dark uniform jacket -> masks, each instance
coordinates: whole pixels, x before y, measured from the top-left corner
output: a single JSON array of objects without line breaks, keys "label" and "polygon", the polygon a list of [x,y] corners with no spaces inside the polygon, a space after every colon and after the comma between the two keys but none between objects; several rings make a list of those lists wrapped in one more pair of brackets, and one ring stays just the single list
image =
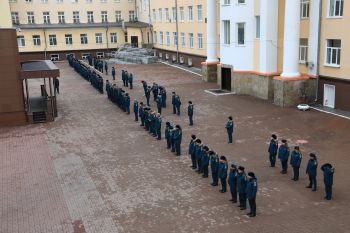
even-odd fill
[{"label": "dark uniform jacket", "polygon": [[247,199],[255,199],[256,197],[258,187],[257,183],[257,179],[255,178],[251,178],[247,183],[246,189]]}]

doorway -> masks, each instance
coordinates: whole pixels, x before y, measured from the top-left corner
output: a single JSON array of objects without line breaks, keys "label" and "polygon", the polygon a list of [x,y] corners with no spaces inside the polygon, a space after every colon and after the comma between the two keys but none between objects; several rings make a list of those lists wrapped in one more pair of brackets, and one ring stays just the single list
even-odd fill
[{"label": "doorway", "polygon": [[335,108],[335,87],[334,85],[324,84],[324,96],[323,105],[327,107],[334,108]]},{"label": "doorway", "polygon": [[134,47],[138,47],[138,36],[131,36],[131,46]]},{"label": "doorway", "polygon": [[221,68],[221,83],[222,89],[226,90],[231,91],[231,68]]}]

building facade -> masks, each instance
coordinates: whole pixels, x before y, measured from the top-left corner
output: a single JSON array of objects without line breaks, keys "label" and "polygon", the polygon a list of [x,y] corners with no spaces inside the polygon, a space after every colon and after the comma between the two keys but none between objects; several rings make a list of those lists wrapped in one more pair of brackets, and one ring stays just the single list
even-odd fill
[{"label": "building facade", "polygon": [[43,59],[60,60],[65,59],[68,54],[72,54],[79,58],[83,58],[89,55],[100,57],[104,57],[106,52],[115,51],[117,47],[126,43],[130,43],[134,46],[140,47],[150,43],[150,24],[138,21],[138,14],[144,19],[143,12],[138,12],[137,4],[136,0],[10,0],[8,3],[13,26],[17,28],[19,50],[21,55],[21,60]]}]

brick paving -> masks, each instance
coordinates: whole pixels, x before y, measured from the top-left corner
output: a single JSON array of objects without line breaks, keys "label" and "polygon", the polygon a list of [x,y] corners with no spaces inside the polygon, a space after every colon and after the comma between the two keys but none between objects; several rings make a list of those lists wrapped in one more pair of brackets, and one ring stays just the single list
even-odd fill
[{"label": "brick paving", "polygon": [[[183,101],[182,115],[178,117],[171,114],[171,107],[166,108],[163,120],[181,124],[183,128],[183,156],[179,159],[165,149],[165,141],[160,142],[151,137],[130,117],[108,101],[105,95],[101,95],[65,63],[60,63],[61,75],[61,94],[58,98],[59,117],[53,123],[13,128],[0,129],[0,160],[1,188],[0,192],[1,232],[190,232],[349,232],[350,180],[347,171],[350,161],[348,154],[350,147],[350,121],[314,111],[302,112],[290,108],[282,109],[264,101],[244,96],[212,96],[203,90],[217,88],[215,84],[202,82],[200,77],[162,64],[148,65],[117,65],[117,83],[121,84],[119,69],[123,67],[132,72],[135,79],[135,89],[130,91],[131,99],[143,99],[140,80],[145,79],[150,85],[154,80],[167,88],[169,105],[172,89],[179,93]],[[249,218],[228,200],[230,194],[219,194],[218,189],[210,186],[210,180],[201,178],[189,168],[190,160],[186,155],[188,139],[192,133],[197,134],[209,147],[257,174],[259,183],[258,203],[258,216],[254,219]],[[288,138],[292,147],[300,139],[308,142],[300,147],[304,155],[300,181],[296,183],[290,180],[291,170],[287,176],[279,175],[279,168],[272,169],[268,167],[267,144],[271,133]],[[319,189],[316,193],[304,188],[307,183],[307,178],[304,173],[308,152],[315,151],[319,157],[319,163],[330,162],[336,166],[334,193],[334,200],[327,202],[323,200],[323,188],[321,172],[318,177]],[[234,145],[228,145],[224,126],[228,115],[233,115],[237,127]],[[195,126],[189,127],[185,112],[187,100],[195,102]]]}]

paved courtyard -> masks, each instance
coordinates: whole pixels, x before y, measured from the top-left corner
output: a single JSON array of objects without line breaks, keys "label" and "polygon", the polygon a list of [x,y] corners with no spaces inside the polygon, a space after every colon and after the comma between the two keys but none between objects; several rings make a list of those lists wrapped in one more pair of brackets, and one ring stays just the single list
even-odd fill
[{"label": "paved courtyard", "polygon": [[[117,65],[117,83],[121,86],[120,71],[123,67],[134,74],[135,88],[129,92],[132,100],[144,98],[140,80],[145,80],[150,84],[156,82],[166,87],[168,95],[168,107],[163,114],[163,122],[170,121],[183,126],[183,156],[177,157],[167,150],[165,140],[157,141],[135,123],[132,115],[127,115],[111,103],[65,63],[58,63],[61,73],[61,93],[58,97],[58,107],[59,117],[52,123],[0,129],[0,233],[47,233],[56,232],[83,233],[148,232],[152,233],[181,232],[259,232],[263,233],[298,232],[308,233],[339,232],[350,232],[350,177],[347,173],[350,165],[350,121],[315,111],[301,112],[291,108],[282,109],[267,102],[250,97],[233,95],[213,96],[203,90],[217,88],[216,84],[203,82],[199,76],[163,64],[145,65]],[[229,193],[221,194],[218,187],[209,186],[211,179],[203,179],[189,167],[190,159],[187,154],[187,144],[191,134],[195,134],[212,149],[228,157],[229,161],[245,166],[247,171],[254,171],[258,178],[259,188],[257,200],[258,210],[257,217],[252,219],[246,216],[247,211],[242,211],[229,201]],[[300,146],[304,156],[299,183],[291,181],[291,171],[281,176],[279,167],[270,169],[267,154],[267,143],[272,132],[278,134],[280,138],[287,138],[292,146],[296,145],[298,140],[308,141]],[[319,169],[317,193],[306,189],[307,179],[304,171],[309,152],[316,152],[320,165],[330,161],[336,168],[334,186],[334,201],[324,201],[322,175]],[[170,100],[173,89],[180,95],[183,103],[181,117],[171,114]],[[224,126],[228,115],[233,115],[236,129],[234,144],[228,144]],[[195,105],[195,126],[189,127],[186,115],[187,100],[192,100]],[[155,110],[155,102],[151,104]]]}]

